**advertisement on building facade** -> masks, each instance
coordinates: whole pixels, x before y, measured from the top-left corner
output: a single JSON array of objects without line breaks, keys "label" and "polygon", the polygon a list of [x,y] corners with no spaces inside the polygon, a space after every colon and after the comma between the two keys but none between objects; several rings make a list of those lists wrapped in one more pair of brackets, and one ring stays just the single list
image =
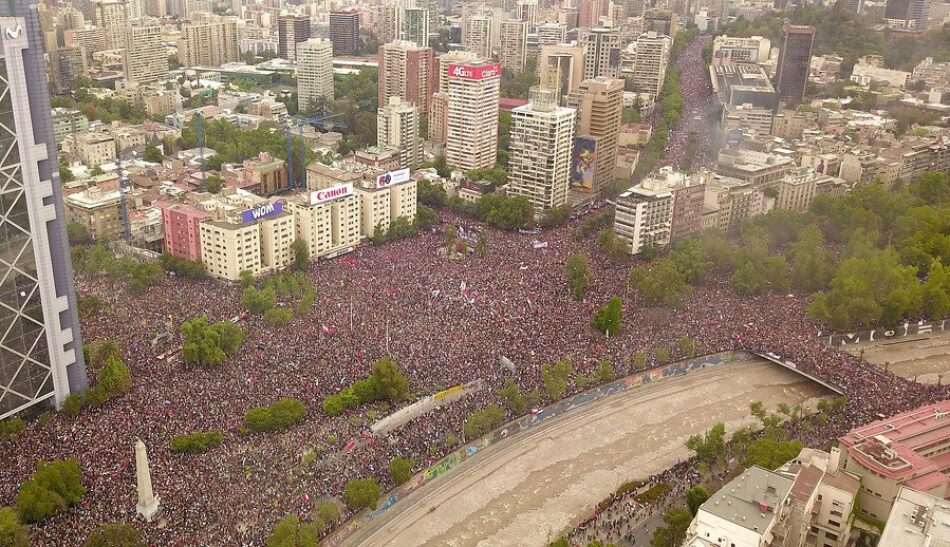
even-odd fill
[{"label": "advertisement on building facade", "polygon": [[278,202],[273,203],[267,203],[251,209],[242,212],[242,221],[246,223],[252,222],[276,215],[282,212],[282,203]]},{"label": "advertisement on building facade", "polygon": [[347,183],[311,192],[310,195],[310,204],[315,205],[337,198],[353,195],[353,191],[354,187],[352,183]]},{"label": "advertisement on building facade", "polygon": [[478,80],[501,75],[501,63],[495,63],[482,66],[470,66],[462,64],[450,64],[448,69],[450,77],[474,80]]},{"label": "advertisement on building facade", "polygon": [[728,131],[726,140],[727,142],[727,147],[732,150],[736,150],[740,148],[743,136],[743,131],[740,129],[733,129]]},{"label": "advertisement on building facade", "polygon": [[576,189],[593,190],[597,159],[596,140],[592,137],[577,137],[574,144],[574,148],[571,166],[571,187]]},{"label": "advertisement on building facade", "polygon": [[381,189],[396,184],[408,181],[410,172],[408,168],[389,172],[378,176],[376,180],[376,188]]}]

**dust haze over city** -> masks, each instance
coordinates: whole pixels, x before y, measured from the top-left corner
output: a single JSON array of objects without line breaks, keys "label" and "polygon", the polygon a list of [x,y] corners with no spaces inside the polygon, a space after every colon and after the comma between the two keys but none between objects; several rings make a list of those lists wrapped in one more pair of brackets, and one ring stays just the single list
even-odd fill
[{"label": "dust haze over city", "polygon": [[945,0],[491,0],[43,0],[8,0],[0,15],[0,547],[442,547],[915,547],[950,545],[950,329],[950,5]]}]

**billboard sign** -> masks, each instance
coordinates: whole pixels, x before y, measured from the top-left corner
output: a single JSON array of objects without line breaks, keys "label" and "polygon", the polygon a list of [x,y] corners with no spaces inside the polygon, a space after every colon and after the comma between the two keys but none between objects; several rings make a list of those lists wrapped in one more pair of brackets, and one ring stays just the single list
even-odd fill
[{"label": "billboard sign", "polygon": [[386,173],[378,176],[376,180],[376,188],[379,189],[385,188],[392,185],[408,181],[410,172],[408,168],[398,170]]},{"label": "billboard sign", "polygon": [[571,187],[575,189],[592,191],[594,187],[594,181],[597,159],[596,138],[584,136],[575,138],[571,169]]},{"label": "billboard sign", "polygon": [[242,221],[246,223],[252,222],[276,215],[282,212],[282,203],[278,202],[273,203],[266,203],[251,209],[242,212]]},{"label": "billboard sign", "polygon": [[314,191],[310,193],[310,205],[316,205],[337,198],[353,195],[354,187],[352,183],[347,183],[323,189]]},{"label": "billboard sign", "polygon": [[501,63],[493,63],[491,64],[476,66],[471,66],[463,64],[450,64],[448,68],[448,72],[451,77],[472,80],[480,80],[491,77],[500,76],[501,72]]},{"label": "billboard sign", "polygon": [[740,148],[743,136],[743,131],[740,129],[732,129],[728,131],[726,140],[727,142],[727,147],[730,149],[735,150]]}]

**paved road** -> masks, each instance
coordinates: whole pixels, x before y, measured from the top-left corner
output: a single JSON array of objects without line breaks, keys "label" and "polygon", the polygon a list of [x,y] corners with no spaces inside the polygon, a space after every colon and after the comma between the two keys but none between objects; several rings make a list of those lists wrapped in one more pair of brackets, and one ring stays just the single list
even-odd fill
[{"label": "paved road", "polygon": [[646,477],[667,468],[688,455],[683,443],[690,434],[700,432],[723,420],[730,431],[752,422],[747,409],[750,401],[762,400],[769,409],[783,402],[792,405],[824,395],[822,389],[793,373],[754,357],[724,366],[709,368],[645,388],[631,390],[584,406],[484,450],[448,474],[418,490],[354,534],[344,545],[409,547],[419,545],[474,546],[541,546],[585,517],[624,480]]}]

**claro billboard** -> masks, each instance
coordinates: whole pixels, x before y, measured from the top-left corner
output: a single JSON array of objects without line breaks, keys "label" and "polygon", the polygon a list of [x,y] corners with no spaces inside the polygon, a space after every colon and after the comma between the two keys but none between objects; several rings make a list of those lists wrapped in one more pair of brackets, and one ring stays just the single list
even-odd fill
[{"label": "claro billboard", "polygon": [[311,192],[310,195],[310,201],[311,205],[315,205],[337,198],[353,195],[354,187],[352,183],[347,183],[345,184],[339,185]]},{"label": "claro billboard", "polygon": [[501,75],[501,63],[494,63],[492,64],[477,66],[472,66],[461,64],[450,64],[448,69],[450,77],[474,80],[478,80]]}]

